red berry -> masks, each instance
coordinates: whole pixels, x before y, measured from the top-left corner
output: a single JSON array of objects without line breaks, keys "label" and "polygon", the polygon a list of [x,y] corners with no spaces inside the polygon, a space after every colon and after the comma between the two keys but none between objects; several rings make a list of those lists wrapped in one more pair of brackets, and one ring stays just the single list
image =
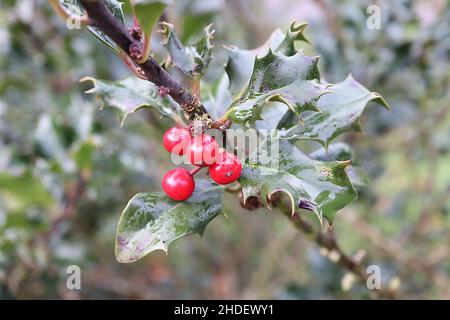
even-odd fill
[{"label": "red berry", "polygon": [[207,166],[211,165],[216,162],[216,155],[218,155],[219,146],[215,139],[207,134],[197,136],[193,137],[187,148],[186,152],[188,160],[194,165],[199,166]]},{"label": "red berry", "polygon": [[239,159],[235,155],[228,152],[221,152],[218,157],[218,161],[209,167],[209,175],[216,183],[221,184],[227,184],[231,183],[235,181],[240,177],[242,169],[242,165]]},{"label": "red berry", "polygon": [[188,171],[184,168],[176,168],[166,173],[162,181],[162,187],[165,193],[172,199],[176,201],[183,201],[187,199],[191,196],[194,191],[195,187],[195,182],[193,178]]},{"label": "red berry", "polygon": [[185,151],[187,146],[191,140],[191,136],[189,130],[185,128],[172,127],[165,132],[163,139],[163,145],[167,151],[179,155],[183,155]]}]

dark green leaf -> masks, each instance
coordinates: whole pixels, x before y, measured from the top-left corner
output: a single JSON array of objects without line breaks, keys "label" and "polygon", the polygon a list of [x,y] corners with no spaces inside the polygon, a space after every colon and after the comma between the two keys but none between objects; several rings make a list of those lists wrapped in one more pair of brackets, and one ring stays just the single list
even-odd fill
[{"label": "dark green leaf", "polygon": [[321,96],[327,92],[328,85],[319,83],[320,78],[317,66],[318,57],[308,57],[300,51],[292,56],[287,56],[282,53],[273,53],[270,49],[268,54],[261,58],[256,58],[252,75],[247,92],[245,96],[235,101],[227,112],[230,118],[235,122],[241,124],[252,123],[260,119],[261,111],[264,106],[267,102],[274,101],[280,102],[285,104],[299,116],[302,111],[309,110],[313,110],[317,111],[317,102]]},{"label": "dark green leaf", "polygon": [[245,200],[259,195],[266,206],[270,207],[270,200],[273,194],[280,192],[287,194],[291,200],[293,213],[298,208],[307,209],[314,212],[321,220],[323,216],[331,223],[338,211],[356,199],[357,195],[346,173],[346,168],[350,163],[346,161],[324,162],[312,159],[306,155],[290,142],[286,140],[269,140],[273,143],[279,141],[279,154],[270,155],[267,151],[270,145],[266,140],[254,154],[250,156],[244,165],[242,174],[239,181],[242,186]]},{"label": "dark green leaf", "polygon": [[214,218],[222,212],[222,204],[223,188],[206,180],[197,180],[195,193],[186,201],[175,202],[162,193],[139,193],[132,198],[123,212],[118,225],[116,243],[116,257],[119,262],[124,263],[134,262],[149,253],[156,250],[163,250],[167,252],[170,243],[179,238],[195,233],[202,234],[207,224]]},{"label": "dark green leaf", "polygon": [[169,23],[163,22],[163,34],[165,38],[162,43],[168,51],[173,62],[180,70],[192,79],[197,79],[204,75],[211,61],[212,57],[211,55],[213,46],[211,43],[214,34],[214,30],[210,30],[212,25],[207,26],[204,30],[202,38],[194,44],[190,46],[183,46],[183,45],[176,34],[173,25]]},{"label": "dark green leaf", "polygon": [[362,132],[360,118],[368,102],[373,101],[389,109],[388,103],[377,93],[369,91],[349,75],[346,80],[331,87],[331,93],[327,94],[320,98],[317,104],[320,112],[311,113],[303,118],[303,124],[286,129],[282,131],[281,136],[286,139],[309,140],[317,141],[327,148],[330,141],[343,133],[353,131]]},{"label": "dark green leaf", "polygon": [[101,108],[105,105],[113,107],[119,111],[123,123],[129,114],[133,113],[142,108],[151,108],[157,111],[163,116],[171,118],[176,121],[178,116],[175,110],[175,104],[169,96],[161,97],[158,93],[158,88],[153,84],[147,81],[142,80],[135,77],[129,77],[119,81],[112,81],[100,80],[90,77],[86,77],[80,80],[81,82],[88,81],[92,81],[93,87],[85,93],[95,93],[101,102]]},{"label": "dark green leaf", "polygon": [[283,39],[279,45],[278,45],[274,51],[280,52],[288,56],[296,55],[297,51],[295,48],[295,42],[298,41],[310,42],[306,37],[303,32],[308,24],[306,23],[302,23],[297,26],[295,20],[290,26]]},{"label": "dark green leaf", "polygon": [[233,96],[236,97],[241,95],[248,85],[251,77],[255,60],[257,56],[263,56],[267,54],[270,48],[274,52],[280,52],[287,56],[291,56],[296,54],[294,43],[299,40],[308,41],[302,33],[307,25],[308,24],[304,23],[297,25],[293,22],[287,32],[284,33],[279,29],[272,33],[268,41],[260,47],[252,50],[243,50],[233,46],[228,46],[224,47],[228,50],[228,61],[225,69],[230,81],[230,90]]}]

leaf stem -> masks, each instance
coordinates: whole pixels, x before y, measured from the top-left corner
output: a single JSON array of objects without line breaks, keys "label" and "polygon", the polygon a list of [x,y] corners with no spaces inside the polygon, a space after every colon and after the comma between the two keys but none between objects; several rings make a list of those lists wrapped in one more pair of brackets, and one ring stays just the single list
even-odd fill
[{"label": "leaf stem", "polygon": [[136,66],[130,57],[121,51],[120,50],[119,55],[122,59],[127,67],[134,75],[143,80],[147,80],[147,79],[141,68]]},{"label": "leaf stem", "polygon": [[211,128],[219,129],[219,130],[223,131],[227,129],[231,126],[232,122],[229,118],[229,115],[227,111],[221,118],[217,120],[212,123]]}]

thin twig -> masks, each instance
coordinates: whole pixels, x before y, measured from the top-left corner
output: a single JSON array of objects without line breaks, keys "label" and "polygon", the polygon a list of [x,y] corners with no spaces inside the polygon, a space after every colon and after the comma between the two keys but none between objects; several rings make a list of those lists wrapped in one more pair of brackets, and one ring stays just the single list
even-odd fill
[{"label": "thin twig", "polygon": [[[366,285],[369,276],[364,268],[361,264],[361,262],[345,253],[337,243],[333,230],[329,228],[326,230],[320,230],[316,231],[309,223],[302,218],[300,213],[296,212],[293,216],[291,213],[291,206],[286,204],[282,201],[278,201],[272,205],[278,207],[283,213],[293,224],[296,228],[312,239],[320,247],[326,249],[329,253],[333,255],[332,261],[344,268],[353,274],[362,284]],[[381,298],[398,298],[398,294],[395,292],[387,288],[381,288],[373,291]]]},{"label": "thin twig", "polygon": [[[357,219],[356,215],[348,210],[343,217],[348,222],[363,236],[371,242],[379,251],[381,253],[390,258],[394,259],[403,266],[406,271],[407,269],[407,274],[419,272],[425,275],[439,290],[441,295],[446,298],[450,297],[450,282],[447,277],[436,270],[436,263],[440,262],[426,257],[422,257],[419,259],[411,257],[404,252],[404,248],[395,242],[388,239],[371,226],[360,219]],[[440,255],[437,259],[441,259]]]}]

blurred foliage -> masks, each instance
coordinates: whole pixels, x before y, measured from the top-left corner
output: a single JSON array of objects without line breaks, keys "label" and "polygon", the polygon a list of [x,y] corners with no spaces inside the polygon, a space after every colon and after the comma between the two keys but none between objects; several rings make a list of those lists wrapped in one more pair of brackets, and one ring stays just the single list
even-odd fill
[{"label": "blurred foliage", "polygon": [[[127,200],[140,191],[157,191],[170,155],[160,151],[162,132],[171,123],[151,110],[141,110],[130,116],[122,129],[116,113],[109,109],[97,110],[92,96],[83,94],[87,86],[77,82],[87,75],[103,79],[123,79],[128,73],[121,60],[86,32],[68,30],[45,2],[29,0],[4,0],[0,8],[0,298],[319,298],[370,298],[367,288],[356,284],[350,287],[345,271],[336,266],[311,242],[296,231],[281,215],[261,210],[250,212],[241,209],[234,195],[225,195],[227,217],[214,220],[203,235],[173,244],[169,256],[157,252],[133,265],[119,265],[114,258],[114,238],[118,217]],[[164,13],[184,43],[196,43],[209,23],[213,22],[216,30],[212,65],[204,78],[217,81],[226,58],[220,46],[233,43],[248,50],[261,45],[278,26],[285,31],[293,20],[311,22],[306,33],[315,45],[304,49],[308,55],[321,54],[320,65],[326,80],[337,83],[349,74],[372,90],[382,93],[392,106],[390,113],[378,108],[369,108],[363,115],[367,135],[355,133],[338,140],[352,146],[359,164],[368,173],[369,187],[359,187],[360,198],[337,216],[334,227],[341,246],[349,253],[366,252],[365,262],[382,267],[383,285],[396,289],[401,298],[449,298],[450,276],[450,85],[450,8],[445,0],[376,1],[381,10],[382,29],[369,30],[366,25],[368,1],[295,1],[179,0]],[[82,291],[66,290],[66,267],[73,264],[80,265],[82,272]],[[300,142],[311,152],[320,147],[313,142]],[[158,53],[164,50],[156,34],[153,49]]]}]

